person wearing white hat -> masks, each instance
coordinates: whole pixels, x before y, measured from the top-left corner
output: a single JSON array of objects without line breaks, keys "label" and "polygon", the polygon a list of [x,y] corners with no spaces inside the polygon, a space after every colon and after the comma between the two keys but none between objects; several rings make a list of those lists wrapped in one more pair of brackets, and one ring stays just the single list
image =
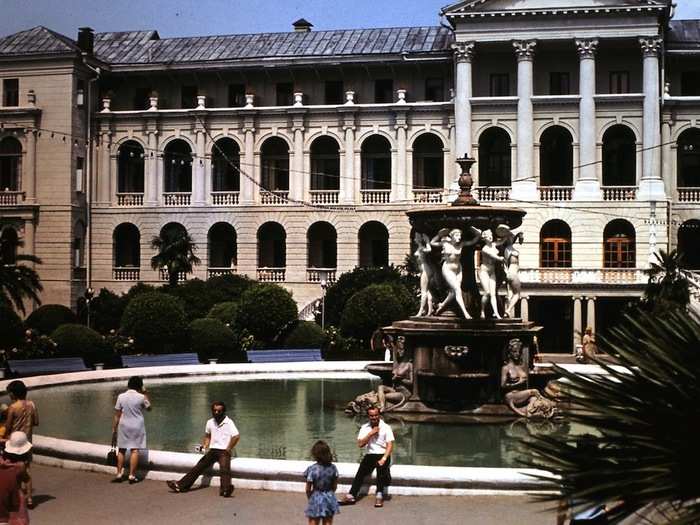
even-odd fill
[{"label": "person wearing white hat", "polygon": [[10,513],[13,513],[13,520],[18,518],[17,523],[29,523],[26,500],[21,490],[21,484],[27,481],[26,465],[30,458],[32,445],[25,432],[15,431],[10,436],[6,443],[0,464],[0,525],[10,523]]}]

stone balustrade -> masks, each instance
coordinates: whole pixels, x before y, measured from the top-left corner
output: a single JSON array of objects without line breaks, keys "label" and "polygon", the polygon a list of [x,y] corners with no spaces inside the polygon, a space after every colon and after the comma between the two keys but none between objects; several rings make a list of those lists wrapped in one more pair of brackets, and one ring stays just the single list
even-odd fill
[{"label": "stone balustrade", "polygon": [[25,198],[25,193],[21,191],[15,191],[5,190],[0,192],[0,206],[12,206],[17,205],[23,202]]},{"label": "stone balustrade", "polygon": [[339,190],[310,190],[310,200],[312,204],[338,204],[339,200]]},{"label": "stone balustrade", "polygon": [[116,193],[117,201],[117,206],[122,207],[138,207],[143,206],[144,198],[144,193]]},{"label": "stone balustrade", "polygon": [[207,274],[208,278],[217,277],[225,275],[232,275],[237,274],[237,268],[234,266],[230,267],[209,267],[207,270]]},{"label": "stone balustrade", "polygon": [[211,193],[212,204],[216,206],[233,206],[239,204],[239,191],[215,191]]},{"label": "stone balustrade", "polygon": [[257,280],[260,282],[284,282],[286,279],[286,268],[263,267],[259,267],[257,270]]},{"label": "stone balustrade", "polygon": [[336,281],[336,268],[307,268],[307,281],[310,282],[320,283],[325,280],[327,284]]},{"label": "stone balustrade", "polygon": [[423,203],[438,204],[442,202],[442,198],[443,192],[442,188],[438,188],[434,189],[427,189],[413,190],[413,203]]},{"label": "stone balustrade", "polygon": [[545,201],[568,201],[572,200],[574,186],[542,186],[539,188],[540,200]]},{"label": "stone balustrade", "polygon": [[116,281],[140,281],[140,269],[133,267],[113,267],[113,279]]},{"label": "stone balustrade", "polygon": [[260,195],[260,200],[261,204],[266,205],[285,205],[289,203],[288,199],[289,193],[288,191],[271,191],[261,190]]},{"label": "stone balustrade", "polygon": [[384,204],[390,202],[390,196],[391,190],[361,190],[361,200],[362,204]]},{"label": "stone balustrade", "polygon": [[481,202],[493,202],[506,201],[510,200],[511,192],[511,186],[484,186],[475,188],[476,192],[477,200]]},{"label": "stone balustrade", "polygon": [[168,193],[163,193],[164,205],[167,206],[189,206],[191,202],[191,192],[166,192]]}]

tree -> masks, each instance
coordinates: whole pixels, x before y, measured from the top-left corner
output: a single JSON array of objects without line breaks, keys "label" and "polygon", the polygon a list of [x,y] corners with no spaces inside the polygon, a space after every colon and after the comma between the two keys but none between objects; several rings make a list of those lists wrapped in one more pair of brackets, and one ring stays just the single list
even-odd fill
[{"label": "tree", "polygon": [[661,249],[658,253],[654,253],[656,260],[650,263],[650,267],[646,272],[649,277],[642,301],[643,308],[648,311],[661,314],[673,309],[686,309],[690,302],[689,282],[682,269],[682,255],[675,250],[668,253]]},{"label": "tree", "polygon": [[12,236],[0,236],[0,302],[4,303],[9,306],[13,306],[22,313],[26,312],[24,302],[27,298],[41,305],[41,301],[38,295],[43,289],[38,273],[31,267],[20,263],[25,262],[36,264],[41,264],[41,259],[33,255],[16,253],[18,247],[22,246],[22,241]]},{"label": "tree", "polygon": [[579,437],[556,433],[534,436],[526,440],[526,450],[530,455],[527,465],[544,469],[559,477],[562,500],[575,509],[586,509],[609,503],[608,523],[617,523],[636,515],[634,523],[647,522],[645,518],[655,516],[649,523],[700,524],[700,486],[697,482],[700,463],[695,440],[700,432],[700,323],[684,311],[677,309],[662,316],[642,311],[632,313],[606,337],[602,338],[601,350],[616,357],[619,365],[613,366],[594,358],[606,374],[590,375],[577,374],[555,367],[564,379],[562,383],[563,416],[570,422],[590,429],[589,433]]},{"label": "tree", "polygon": [[177,285],[180,273],[191,273],[194,265],[199,265],[201,261],[195,254],[196,246],[192,238],[183,227],[179,225],[172,224],[163,228],[160,234],[152,239],[151,247],[159,252],[151,258],[151,265],[154,270],[167,269],[169,284],[173,287]]}]

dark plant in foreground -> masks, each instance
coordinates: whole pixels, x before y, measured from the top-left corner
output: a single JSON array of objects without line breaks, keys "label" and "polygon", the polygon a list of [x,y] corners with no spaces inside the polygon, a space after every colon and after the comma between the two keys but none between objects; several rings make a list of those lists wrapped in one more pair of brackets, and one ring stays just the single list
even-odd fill
[{"label": "dark plant in foreground", "polygon": [[557,367],[564,380],[564,414],[570,421],[591,428],[590,433],[580,437],[549,435],[536,436],[526,441],[527,465],[549,471],[560,477],[561,496],[542,496],[546,499],[561,499],[576,511],[604,504],[608,504],[610,523],[618,523],[633,516],[634,522],[681,524],[700,523],[700,458],[697,445],[700,434],[700,323],[685,312],[677,310],[660,317],[641,311],[629,316],[602,341],[603,351],[616,357],[619,366],[597,361],[607,375],[577,375]]}]

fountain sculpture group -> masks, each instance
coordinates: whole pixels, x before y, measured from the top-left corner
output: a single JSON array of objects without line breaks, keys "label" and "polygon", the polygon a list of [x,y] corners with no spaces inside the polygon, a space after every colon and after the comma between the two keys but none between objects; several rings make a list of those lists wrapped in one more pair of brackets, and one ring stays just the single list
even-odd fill
[{"label": "fountain sculpture group", "polygon": [[[536,335],[540,328],[515,316],[521,289],[519,274],[519,248],[523,241],[523,233],[518,231],[525,213],[520,209],[479,205],[470,193],[472,183],[469,171],[474,159],[465,158],[457,160],[463,170],[458,182],[462,191],[451,205],[409,210],[407,214],[414,231],[415,256],[420,268],[420,308],[416,315],[381,329],[379,340],[393,355],[393,363],[371,364],[367,369],[383,379],[376,391],[360,395],[348,405],[348,412],[360,411],[369,404],[379,405],[384,410],[423,420],[454,419],[455,416],[478,420],[496,417],[551,417],[555,404],[531,387],[535,374],[531,367],[536,348]],[[498,290],[504,282],[506,287],[505,301],[501,301]]]}]

